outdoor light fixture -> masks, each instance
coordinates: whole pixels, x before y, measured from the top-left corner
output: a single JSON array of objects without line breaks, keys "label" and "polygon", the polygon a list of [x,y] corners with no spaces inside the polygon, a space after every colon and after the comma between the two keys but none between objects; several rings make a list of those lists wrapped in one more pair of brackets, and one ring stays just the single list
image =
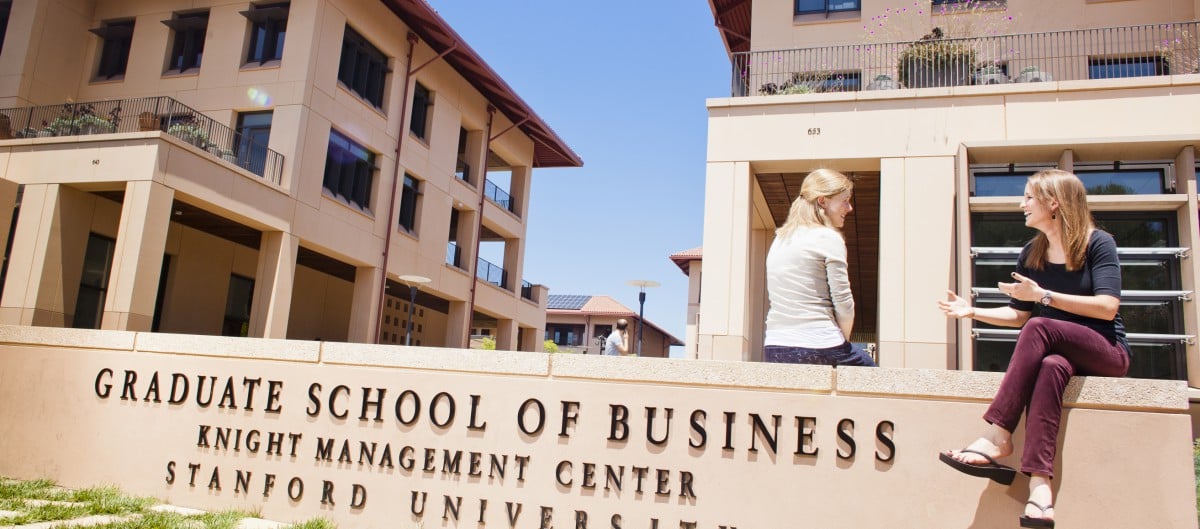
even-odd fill
[{"label": "outdoor light fixture", "polygon": [[404,275],[397,278],[402,282],[410,286],[410,301],[409,306],[405,340],[405,345],[411,345],[411,334],[413,326],[413,315],[415,303],[415,298],[420,285],[429,283],[432,280],[424,276],[412,275]]},{"label": "outdoor light fixture", "polygon": [[636,356],[642,356],[643,340],[644,304],[646,297],[645,288],[651,288],[660,286],[659,282],[651,280],[628,280],[627,285],[639,288],[639,315],[637,331],[637,347]]}]

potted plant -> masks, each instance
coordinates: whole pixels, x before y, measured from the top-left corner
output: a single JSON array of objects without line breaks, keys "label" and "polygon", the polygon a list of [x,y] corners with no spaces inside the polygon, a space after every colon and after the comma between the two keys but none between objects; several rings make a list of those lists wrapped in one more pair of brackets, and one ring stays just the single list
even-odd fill
[{"label": "potted plant", "polygon": [[64,136],[76,134],[76,120],[68,116],[60,116],[56,118],[46,126],[46,130],[50,131],[50,135],[57,136]]},{"label": "potted plant", "polygon": [[84,114],[75,119],[75,127],[79,134],[89,134],[110,133],[115,131],[115,127],[111,121],[105,118],[91,114]]},{"label": "potted plant", "polygon": [[916,88],[965,85],[976,61],[976,52],[973,47],[971,39],[946,40],[940,28],[935,28],[932,32],[911,44],[899,54],[897,66],[899,80],[904,87]]},{"label": "potted plant", "polygon": [[232,150],[226,149],[221,151],[220,156],[226,161],[232,163],[237,164],[237,158],[236,153]]},{"label": "potted plant", "polygon": [[881,74],[874,77],[874,79],[867,85],[866,90],[889,90],[899,88],[891,76],[885,74]]},{"label": "potted plant", "polygon": [[181,122],[172,124],[167,130],[168,133],[196,146],[202,148],[206,148],[208,144],[208,134],[206,130],[195,123],[190,122]]},{"label": "potted plant", "polygon": [[38,137],[39,133],[38,129],[31,127],[26,127],[26,128],[16,133],[16,136],[20,138],[31,138]]},{"label": "potted plant", "polygon": [[1016,78],[1015,77],[1014,82],[1047,82],[1052,81],[1052,76],[1048,73],[1040,70],[1040,67],[1036,65],[1031,65],[1023,68]]},{"label": "potted plant", "polygon": [[1004,84],[1008,83],[1009,79],[998,65],[994,64],[986,64],[975,71],[974,78],[974,84],[979,85]]}]

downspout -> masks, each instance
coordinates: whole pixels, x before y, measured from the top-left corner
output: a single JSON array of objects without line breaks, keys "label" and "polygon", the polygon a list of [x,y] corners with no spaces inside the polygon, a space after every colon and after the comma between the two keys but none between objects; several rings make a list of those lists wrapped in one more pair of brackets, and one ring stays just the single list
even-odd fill
[{"label": "downspout", "polygon": [[483,162],[478,182],[479,190],[479,199],[476,214],[477,220],[474,232],[474,250],[473,254],[475,258],[470,265],[470,279],[469,298],[467,308],[464,343],[470,345],[470,331],[473,320],[476,294],[477,277],[483,217],[483,210],[485,203],[485,190],[486,186],[488,153],[490,152],[491,132],[496,108],[489,104],[487,108],[488,118],[484,133]]},{"label": "downspout", "polygon": [[382,254],[382,273],[379,288],[380,302],[373,328],[373,342],[378,343],[384,307],[383,299],[386,295],[387,273],[390,257],[390,243],[396,227],[391,224],[395,212],[401,171],[401,165],[400,161],[403,143],[406,136],[405,128],[408,114],[408,99],[410,82],[413,76],[425,67],[455,50],[457,46],[457,41],[435,57],[419,66],[414,68],[412,64],[413,57],[418,38],[416,34],[410,31],[405,39],[409,42],[409,47],[406,57],[406,71],[404,80],[401,109],[399,120],[400,124],[395,151],[395,164],[385,234],[385,243]]},{"label": "downspout", "polygon": [[496,108],[490,104],[487,108],[488,114],[488,120],[485,131],[484,160],[482,171],[482,177],[479,183],[480,187],[479,200],[477,211],[477,220],[475,233],[474,254],[476,258],[471,268],[472,279],[471,283],[467,318],[466,341],[469,345],[470,337],[469,333],[474,312],[476,293],[477,273],[482,227],[486,193],[487,161],[491,142],[530,120],[528,116],[514,123],[492,137],[491,132]]}]

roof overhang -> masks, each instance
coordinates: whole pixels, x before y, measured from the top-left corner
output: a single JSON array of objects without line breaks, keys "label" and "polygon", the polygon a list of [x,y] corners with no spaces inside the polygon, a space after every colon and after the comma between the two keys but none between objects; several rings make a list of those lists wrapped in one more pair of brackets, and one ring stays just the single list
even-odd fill
[{"label": "roof overhang", "polygon": [[438,55],[448,51],[443,58],[508,119],[513,123],[522,123],[518,128],[535,143],[533,167],[580,167],[584,162],[515,92],[449,25],[425,0],[381,0],[394,13],[427,45]]},{"label": "roof overhang", "polygon": [[729,53],[740,52],[745,52],[750,50],[752,0],[709,0],[715,24]]}]

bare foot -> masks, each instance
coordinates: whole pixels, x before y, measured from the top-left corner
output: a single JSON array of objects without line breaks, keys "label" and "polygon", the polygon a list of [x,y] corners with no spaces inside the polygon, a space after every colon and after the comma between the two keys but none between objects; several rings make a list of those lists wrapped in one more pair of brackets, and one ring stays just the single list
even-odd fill
[{"label": "bare foot", "polygon": [[1013,453],[1013,447],[1011,441],[1011,433],[994,425],[989,425],[988,431],[962,450],[954,450],[947,452],[950,456],[961,462],[974,465],[981,465],[990,462],[979,453],[984,454],[994,459],[1006,457]]}]

